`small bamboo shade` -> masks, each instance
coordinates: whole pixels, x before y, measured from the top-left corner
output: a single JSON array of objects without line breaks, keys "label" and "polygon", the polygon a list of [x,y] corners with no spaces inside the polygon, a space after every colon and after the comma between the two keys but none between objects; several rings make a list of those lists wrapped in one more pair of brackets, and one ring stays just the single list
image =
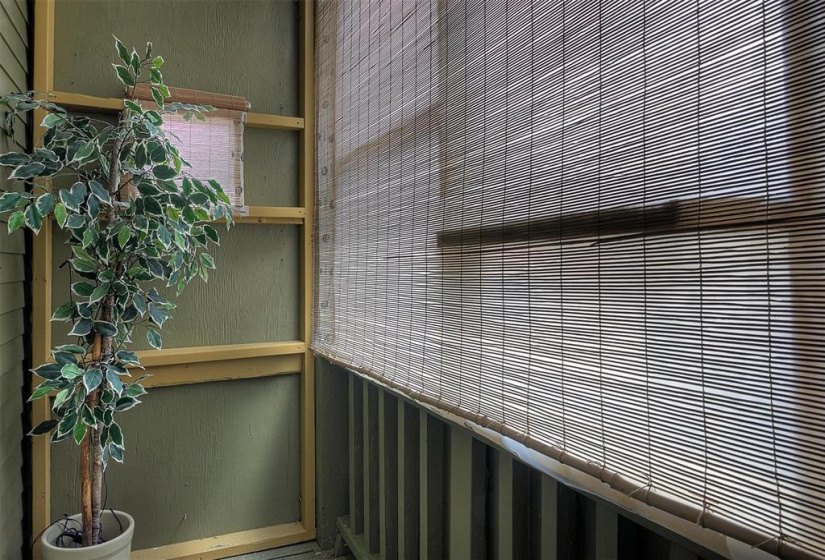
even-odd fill
[{"label": "small bamboo shade", "polygon": [[823,91],[825,24],[821,2],[801,0],[360,0],[320,2],[317,26],[317,275],[313,349],[422,401],[498,431],[657,508],[789,559],[825,557],[825,97]]},{"label": "small bamboo shade", "polygon": [[[171,97],[166,101],[210,105],[216,109],[207,113],[205,122],[196,119],[184,120],[183,113],[164,115],[163,130],[175,134],[170,139],[178,148],[182,156],[191,166],[186,172],[200,180],[214,179],[219,182],[229,197],[235,213],[244,215],[246,208],[244,203],[243,136],[246,116],[251,104],[243,97],[178,88],[170,88]],[[136,97],[144,104],[154,105],[149,84],[139,84],[136,88]]]}]

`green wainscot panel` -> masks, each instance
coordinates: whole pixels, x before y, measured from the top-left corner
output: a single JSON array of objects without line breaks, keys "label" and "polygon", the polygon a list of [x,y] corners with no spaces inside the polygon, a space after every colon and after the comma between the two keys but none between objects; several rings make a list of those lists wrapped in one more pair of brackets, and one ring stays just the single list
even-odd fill
[{"label": "green wainscot panel", "polygon": [[[124,464],[111,463],[106,472],[106,506],[128,512],[137,520],[133,549],[140,549],[295,521],[300,518],[300,378],[296,374],[266,378],[151,389],[141,405],[119,416],[125,436],[126,451]],[[79,511],[78,452],[75,443],[65,441],[52,446],[52,518]]]},{"label": "green wainscot panel", "polygon": [[110,63],[115,62],[113,33],[129,47],[142,47],[148,40],[153,42],[156,53],[163,55],[167,62],[162,68],[167,85],[244,96],[250,101],[254,112],[289,115],[297,115],[297,14],[294,2],[262,0],[220,0],[200,1],[158,0],[146,1],[124,0],[57,0],[55,15],[55,90],[105,97],[118,97],[122,94]]},{"label": "green wainscot panel", "polygon": [[[171,289],[165,294],[179,305],[162,330],[164,348],[219,345],[296,340],[299,336],[300,293],[298,267],[299,263],[299,236],[297,227],[288,225],[237,224],[229,233],[221,226],[221,246],[210,248],[218,268],[211,271],[208,283],[196,278],[177,298]],[[70,268],[66,261],[71,257],[65,234],[57,228],[53,243],[54,263],[52,296],[54,308],[66,301],[69,294]],[[69,323],[53,323],[52,341],[54,345],[66,344]],[[144,332],[139,326],[134,332],[132,350],[149,349]],[[74,282],[80,279],[74,274]]]}]

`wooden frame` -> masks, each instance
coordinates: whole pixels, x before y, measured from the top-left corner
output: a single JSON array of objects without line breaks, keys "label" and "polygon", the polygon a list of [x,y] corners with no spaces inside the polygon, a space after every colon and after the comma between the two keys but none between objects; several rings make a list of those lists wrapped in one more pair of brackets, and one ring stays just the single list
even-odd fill
[{"label": "wooden frame", "polygon": [[[148,378],[145,383],[148,388],[289,374],[301,374],[301,517],[300,521],[132,552],[133,557],[143,560],[196,558],[209,559],[253,552],[315,539],[315,479],[314,360],[309,348],[312,312],[314,169],[314,1],[301,0],[299,4],[299,111],[303,117],[249,113],[246,125],[252,128],[295,131],[299,134],[299,207],[250,207],[235,221],[250,224],[293,224],[300,228],[300,263],[298,272],[301,277],[300,341],[291,341],[172,349],[139,352],[148,374],[162,374]],[[55,0],[34,0],[34,58],[33,89],[47,93],[52,101],[68,108],[86,111],[116,112],[122,109],[122,100],[54,91],[54,50]],[[32,356],[35,363],[50,361],[51,339],[52,237],[53,221],[47,220],[32,244]],[[47,438],[33,438],[32,443],[32,533],[36,536],[51,523],[50,500],[50,445]],[[49,399],[33,402],[31,414],[33,426],[51,416]],[[34,123],[41,122],[45,112],[37,110],[33,118]],[[40,545],[35,542],[33,558],[40,559]]]}]

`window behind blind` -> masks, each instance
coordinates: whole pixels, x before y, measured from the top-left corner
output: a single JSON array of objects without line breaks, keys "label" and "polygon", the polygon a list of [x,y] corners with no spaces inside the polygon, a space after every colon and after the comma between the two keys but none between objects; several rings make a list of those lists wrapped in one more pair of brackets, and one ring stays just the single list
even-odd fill
[{"label": "window behind blind", "polygon": [[655,506],[787,558],[825,556],[825,275],[825,184],[823,76],[825,13],[810,1],[668,0],[444,0],[321,1],[318,16],[318,245],[314,350],[418,398],[497,430]]}]

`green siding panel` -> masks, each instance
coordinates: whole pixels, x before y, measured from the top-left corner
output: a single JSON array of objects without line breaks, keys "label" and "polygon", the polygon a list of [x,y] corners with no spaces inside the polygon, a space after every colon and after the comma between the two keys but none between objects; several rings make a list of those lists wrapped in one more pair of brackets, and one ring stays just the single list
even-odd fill
[{"label": "green siding panel", "polygon": [[122,94],[110,65],[114,55],[112,34],[118,36],[129,48],[153,41],[155,52],[164,56],[168,63],[162,68],[167,85],[213,92],[244,96],[250,101],[254,112],[297,115],[297,39],[295,33],[297,14],[294,2],[259,0],[214,0],[207,2],[182,2],[175,0],[157,0],[150,2],[137,2],[133,0],[73,0],[56,2],[55,65],[55,86],[56,90],[116,98]]},{"label": "green siding panel", "polygon": [[[208,284],[196,279],[176,298],[171,290],[166,294],[178,304],[173,317],[162,329],[165,348],[249,343],[294,340],[298,338],[300,293],[297,266],[299,255],[298,229],[293,226],[242,224],[227,232],[223,228],[220,247],[211,249],[218,268],[211,272]],[[53,306],[56,307],[68,298],[70,281],[68,266],[55,271],[53,286]],[[70,257],[70,252],[61,235],[55,235],[54,248],[54,262],[57,267]],[[52,340],[54,344],[62,344],[69,329],[69,324],[54,323]],[[148,349],[144,334],[136,331],[134,349]]]},{"label": "green siding panel", "polygon": [[[299,481],[300,463],[299,375],[287,375],[267,378],[152,389],[143,404],[121,416],[126,443],[125,464],[110,464],[106,474],[108,490],[107,507],[128,511],[136,520],[134,548],[139,549],[294,521],[300,518]],[[69,441],[53,445],[52,496],[52,517],[79,510],[79,485],[77,477],[77,447]]]},{"label": "green siding panel", "polygon": [[[24,352],[23,345],[24,319],[25,241],[22,231],[8,236],[5,217],[0,223],[0,558],[11,560],[21,558],[22,550],[23,485],[21,476],[23,427],[22,423],[23,397],[22,393]],[[0,95],[27,89],[28,34],[27,21],[28,17],[26,4],[15,0],[0,0]],[[28,133],[24,121],[19,118],[14,127],[14,139],[0,138],[0,153],[19,151],[26,146]],[[8,171],[0,169],[0,190],[20,190],[19,186],[7,181]]]}]

